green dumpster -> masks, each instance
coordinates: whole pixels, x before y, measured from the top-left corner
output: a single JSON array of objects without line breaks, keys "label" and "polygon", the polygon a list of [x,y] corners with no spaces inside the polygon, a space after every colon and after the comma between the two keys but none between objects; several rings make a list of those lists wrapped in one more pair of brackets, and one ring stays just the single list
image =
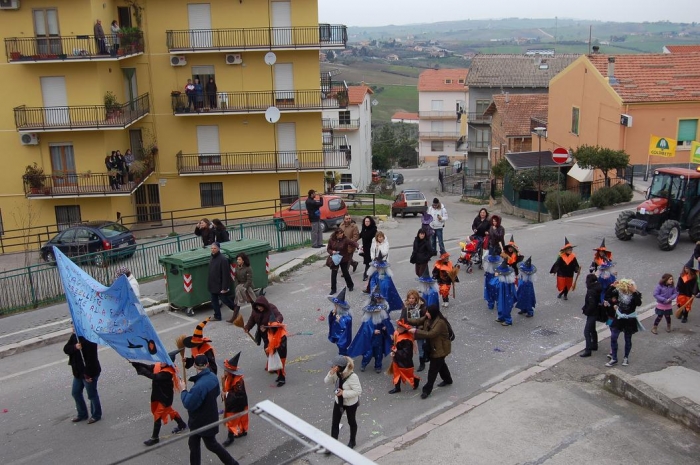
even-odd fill
[{"label": "green dumpster", "polygon": [[235,264],[237,255],[242,252],[246,253],[250,260],[253,276],[253,286],[259,294],[259,290],[265,289],[268,285],[267,260],[268,254],[271,249],[269,242],[261,240],[244,238],[240,240],[221,243],[221,252],[225,254],[229,259],[230,263]]},{"label": "green dumpster", "polygon": [[166,286],[169,301],[173,306],[191,308],[209,302],[211,298],[208,289],[208,269],[211,256],[211,248],[198,248],[192,250],[175,253],[159,257],[159,263],[165,268]]}]

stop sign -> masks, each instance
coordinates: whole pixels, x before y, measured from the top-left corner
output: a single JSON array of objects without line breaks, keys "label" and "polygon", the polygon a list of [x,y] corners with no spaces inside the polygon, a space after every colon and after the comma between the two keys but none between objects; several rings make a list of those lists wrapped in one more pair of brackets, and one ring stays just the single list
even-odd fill
[{"label": "stop sign", "polygon": [[556,148],[552,153],[552,160],[557,164],[562,164],[566,163],[569,159],[570,155],[568,150],[560,147],[561,148]]}]

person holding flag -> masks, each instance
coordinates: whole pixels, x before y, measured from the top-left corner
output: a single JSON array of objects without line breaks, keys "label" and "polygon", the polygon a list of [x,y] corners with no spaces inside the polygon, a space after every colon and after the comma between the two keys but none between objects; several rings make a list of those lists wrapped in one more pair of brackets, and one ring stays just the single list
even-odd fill
[{"label": "person holding flag", "polygon": [[[102,415],[102,410],[99,395],[97,389],[97,382],[101,372],[101,368],[98,357],[97,345],[82,336],[77,336],[74,325],[71,324],[73,331],[63,350],[68,356],[73,375],[72,394],[76,404],[77,416],[71,419],[72,423],[88,420],[88,424],[92,424],[100,420]],[[83,390],[87,390],[87,395],[90,402],[90,415],[83,396]]]}]

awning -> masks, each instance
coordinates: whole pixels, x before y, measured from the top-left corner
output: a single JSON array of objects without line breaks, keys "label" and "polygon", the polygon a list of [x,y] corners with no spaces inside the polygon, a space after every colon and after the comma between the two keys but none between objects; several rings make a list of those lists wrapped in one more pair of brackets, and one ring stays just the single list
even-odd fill
[{"label": "awning", "polygon": [[506,159],[509,163],[516,171],[526,169],[537,168],[539,164],[543,168],[555,168],[572,166],[570,163],[558,164],[553,161],[551,151],[543,151],[539,152],[512,152],[505,155]]},{"label": "awning", "polygon": [[581,183],[586,182],[592,182],[594,173],[592,169],[584,169],[580,167],[575,163],[567,174]]}]

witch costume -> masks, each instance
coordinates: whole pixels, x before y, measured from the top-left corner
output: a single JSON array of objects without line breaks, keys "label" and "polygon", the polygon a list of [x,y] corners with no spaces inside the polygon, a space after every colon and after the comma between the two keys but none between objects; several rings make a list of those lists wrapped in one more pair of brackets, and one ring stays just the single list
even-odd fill
[{"label": "witch costume", "polygon": [[515,306],[520,310],[517,314],[523,314],[527,317],[533,317],[536,304],[536,298],[534,284],[535,275],[537,271],[536,267],[532,264],[532,260],[529,256],[528,259],[518,265],[521,273],[519,277],[519,281],[516,293],[517,302]]},{"label": "witch costume", "polygon": [[497,306],[498,316],[497,321],[503,326],[508,326],[512,325],[512,319],[511,314],[513,306],[517,299],[516,294],[515,279],[515,275],[511,267],[504,261],[495,269],[495,275],[498,280],[498,295]]},{"label": "witch costume", "polygon": [[580,267],[575,254],[573,252],[574,247],[565,236],[565,244],[560,250],[558,258],[550,269],[550,274],[556,274],[557,279],[556,284],[559,292],[558,297],[568,301],[568,294],[574,284],[574,274],[580,273]]},{"label": "witch costume", "polygon": [[414,370],[413,355],[415,344],[414,335],[408,331],[414,327],[408,323],[407,309],[403,308],[401,317],[397,322],[397,328],[393,335],[392,358],[392,382],[394,386],[388,393],[393,394],[401,392],[401,383],[402,381],[411,386],[413,390],[417,389],[420,382],[420,378],[414,375]]},{"label": "witch costume", "polygon": [[347,350],[352,340],[352,316],[350,312],[350,306],[346,300],[346,287],[336,296],[328,296],[328,298],[334,305],[328,316],[328,326],[329,324],[328,340],[338,346],[338,355],[347,355]]},{"label": "witch costume", "polygon": [[498,300],[498,279],[495,275],[496,268],[502,263],[503,259],[498,255],[489,253],[484,262],[484,298],[487,302],[489,310],[493,310],[497,300]]},{"label": "witch costume", "polygon": [[389,268],[390,266],[380,251],[371,265],[369,270],[370,276],[368,289],[372,289],[376,286],[379,286],[379,291],[389,305],[389,312],[396,310],[400,310],[403,306],[403,302],[399,294],[393,281],[393,274]]},{"label": "witch costume", "polygon": [[439,287],[436,280],[430,274],[427,268],[426,268],[422,276],[416,279],[419,283],[419,290],[421,297],[425,303],[426,308],[432,304],[439,305]]},{"label": "witch costume", "polygon": [[601,285],[602,290],[601,295],[600,303],[602,304],[605,299],[605,294],[608,288],[615,282],[617,278],[616,273],[614,270],[615,263],[611,261],[601,263],[597,268],[598,272],[598,281]]},{"label": "witch costume", "polygon": [[[245,387],[244,377],[239,365],[240,351],[230,359],[225,361],[223,366],[225,373],[222,379],[222,393],[224,401],[224,418],[230,417],[242,412],[248,412],[248,400]],[[233,443],[235,438],[239,437],[246,436],[249,426],[249,418],[247,413],[226,423],[228,434],[227,439],[221,444],[225,447]]]},{"label": "witch costume", "polygon": [[378,287],[375,287],[370,295],[370,301],[363,309],[362,323],[348,349],[348,356],[352,358],[362,355],[361,371],[365,370],[370,361],[374,358],[374,365],[376,373],[381,373],[383,357],[388,355],[391,351],[394,328],[388,314],[388,305],[379,291]]}]

